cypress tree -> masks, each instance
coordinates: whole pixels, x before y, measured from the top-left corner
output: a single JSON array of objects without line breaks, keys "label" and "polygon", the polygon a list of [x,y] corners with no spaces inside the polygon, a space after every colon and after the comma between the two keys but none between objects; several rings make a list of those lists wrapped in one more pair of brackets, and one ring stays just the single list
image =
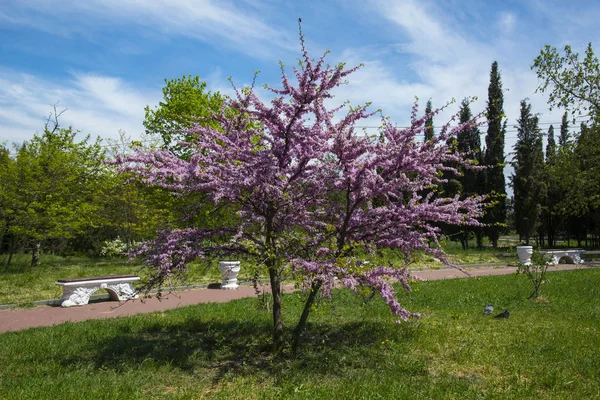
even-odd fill
[{"label": "cypress tree", "polygon": [[566,111],[563,115],[561,123],[559,140],[559,144],[561,148],[564,148],[569,145],[571,140],[569,131],[568,116],[567,112]]},{"label": "cypress tree", "polygon": [[[478,165],[483,164],[483,155],[481,151],[481,141],[479,129],[475,126],[460,132],[457,136],[457,148],[459,152],[469,154],[466,156],[474,161],[472,162]],[[462,176],[458,179],[460,183],[462,198],[483,194],[485,189],[485,178],[484,171],[480,171],[468,169],[462,169]],[[459,116],[461,125],[470,121],[473,119],[468,99],[464,99],[461,105]],[[478,247],[482,247],[483,231],[478,228],[471,228],[470,231],[466,231],[461,239],[463,243],[463,248],[468,248],[468,238],[471,232],[475,232]]]},{"label": "cypress tree", "polygon": [[554,247],[555,241],[555,234],[561,222],[561,218],[557,210],[559,204],[564,196],[558,180],[556,171],[557,167],[557,147],[554,135],[554,128],[551,124],[547,134],[546,157],[544,180],[547,184],[547,195],[542,210],[541,225],[542,223],[542,232],[545,232],[547,236],[547,244],[549,248]]},{"label": "cypress tree", "polygon": [[[458,151],[462,153],[469,153],[468,158],[472,159],[475,164],[480,165],[483,163],[483,155],[481,151],[481,141],[479,129],[474,125],[472,128],[464,130],[457,135],[457,142]],[[467,169],[463,171],[463,175],[460,180],[463,188],[462,194],[465,196],[470,196],[482,194],[484,190],[483,183],[481,178],[482,172]],[[468,100],[464,99],[461,105],[460,118],[460,123],[463,124],[469,121],[473,118],[470,108]]]},{"label": "cypress tree", "polygon": [[487,210],[483,221],[489,225],[486,231],[489,238],[494,248],[497,247],[497,242],[506,220],[506,193],[504,172],[503,169],[505,160],[504,152],[506,125],[506,121],[503,122],[504,115],[503,106],[503,95],[501,78],[498,69],[498,63],[494,61],[491,68],[490,77],[490,83],[488,89],[487,115],[488,127],[486,139],[485,163],[491,167],[486,170],[485,179],[485,192],[493,197],[493,202]]},{"label": "cypress tree", "polygon": [[546,158],[546,162],[551,165],[554,161],[556,157],[556,153],[557,151],[556,146],[556,142],[554,136],[554,129],[553,125],[550,125],[547,135]]},{"label": "cypress tree", "polygon": [[546,184],[543,179],[544,171],[544,164],[542,135],[538,126],[538,117],[531,114],[531,105],[522,100],[517,129],[517,141],[514,147],[515,153],[513,164],[515,172],[512,178],[512,183],[514,194],[515,227],[519,236],[525,240],[525,244],[529,244],[530,237],[534,235],[540,224],[541,210],[546,198]]},{"label": "cypress tree", "polygon": [[432,108],[432,104],[431,99],[427,102],[425,111],[426,115],[430,115],[429,117],[427,119],[425,124],[426,128],[424,135],[424,141],[427,142],[427,141],[432,139],[434,135],[433,116],[431,116]]}]

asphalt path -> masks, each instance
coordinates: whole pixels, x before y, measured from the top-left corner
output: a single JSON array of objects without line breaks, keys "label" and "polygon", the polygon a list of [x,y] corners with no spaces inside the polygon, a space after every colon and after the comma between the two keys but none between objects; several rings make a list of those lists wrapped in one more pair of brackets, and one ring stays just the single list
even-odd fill
[{"label": "asphalt path", "polygon": [[[16,331],[34,327],[51,326],[67,322],[78,322],[93,319],[102,319],[119,317],[178,308],[196,304],[213,302],[217,303],[255,296],[255,289],[250,286],[241,286],[235,290],[210,289],[206,288],[173,292],[163,296],[160,300],[155,297],[128,301],[120,303],[112,301],[96,301],[84,306],[65,308],[58,306],[39,306],[28,309],[9,309],[0,311],[0,333],[11,331]],[[452,268],[411,270],[413,275],[424,280],[433,280],[463,278],[469,278],[464,273]],[[473,277],[510,274],[516,272],[516,267],[504,266],[489,266],[487,267],[477,267],[468,269],[469,274]],[[549,271],[572,270],[593,267],[589,264],[575,265],[565,264],[549,267]],[[289,292],[293,290],[293,286],[285,286],[283,290]],[[269,291],[268,286],[262,286],[261,291]]]}]

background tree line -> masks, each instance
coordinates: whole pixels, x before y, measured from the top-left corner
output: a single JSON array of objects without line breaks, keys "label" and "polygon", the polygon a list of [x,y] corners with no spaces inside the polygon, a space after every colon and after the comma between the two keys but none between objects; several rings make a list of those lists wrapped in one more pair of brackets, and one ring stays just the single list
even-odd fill
[{"label": "background tree line", "polygon": [[533,238],[539,246],[556,247],[558,239],[566,240],[568,245],[596,247],[600,245],[600,133],[598,124],[600,113],[600,72],[598,59],[589,43],[582,60],[567,44],[562,53],[552,46],[546,46],[534,61],[532,68],[542,83],[538,90],[549,94],[550,109],[558,107],[566,109],[561,121],[557,144],[553,124],[548,128],[545,152],[543,148],[543,132],[539,127],[538,116],[531,114],[531,107],[525,100],[521,102],[520,116],[517,127],[518,139],[514,149],[512,186],[514,190],[514,218],[516,231],[526,244]]},{"label": "background tree line", "polygon": [[[160,228],[177,225],[199,199],[174,196],[166,191],[149,187],[125,174],[120,174],[106,161],[137,146],[160,146],[185,159],[188,153],[178,145],[185,136],[184,130],[197,124],[210,126],[212,113],[218,111],[225,97],[206,90],[206,85],[199,77],[186,76],[165,81],[162,102],[155,108],[146,107],[145,125],[147,137],[134,143],[123,134],[120,141],[92,141],[88,135],[82,139],[74,128],[61,128],[56,108],[41,132],[19,146],[0,145],[0,254],[7,255],[4,268],[10,267],[12,255],[18,252],[31,252],[33,266],[38,263],[40,251],[66,254],[75,252],[98,253],[104,242],[118,238],[127,244],[152,238]],[[495,61],[491,67],[485,115],[487,120],[485,147],[481,142],[481,127],[475,126],[462,132],[451,145],[454,151],[470,154],[473,164],[489,166],[481,170],[462,169],[459,177],[447,176],[446,182],[431,190],[445,196],[468,197],[483,194],[490,196],[482,227],[461,228],[441,226],[445,233],[468,248],[470,239],[483,246],[485,237],[496,248],[500,235],[514,229],[524,243],[534,241],[543,246],[554,247],[558,238],[572,240],[579,246],[600,246],[600,137],[598,128],[600,97],[598,61],[590,44],[582,61],[567,45],[563,53],[549,46],[543,49],[532,65],[542,83],[538,91],[549,93],[549,106],[566,108],[556,139],[553,125],[543,132],[526,99],[522,101],[516,127],[517,139],[511,161],[514,171],[509,181],[515,196],[507,200],[504,170],[506,159],[504,149],[507,124],[499,66]],[[206,210],[193,223],[199,226],[209,225],[218,218],[226,218],[229,211],[214,209],[204,201]],[[472,117],[469,100],[461,102],[460,123],[467,123]],[[435,135],[434,118],[431,114],[427,120],[426,141]],[[582,116],[588,117],[575,132],[572,125]],[[426,113],[432,110],[431,99],[427,104]]]},{"label": "background tree line", "polygon": [[[10,147],[6,144],[0,144],[0,254],[6,255],[4,269],[9,268],[14,254],[25,252],[31,254],[31,265],[37,265],[42,251],[60,254],[86,253],[93,255],[99,254],[105,242],[119,238],[128,248],[132,243],[152,239],[160,229],[181,224],[181,220],[199,200],[193,196],[174,196],[167,191],[151,187],[127,174],[117,171],[110,161],[139,147],[148,148],[160,147],[186,158],[186,149],[179,147],[179,143],[185,136],[184,130],[195,124],[211,124],[209,115],[219,108],[224,98],[219,94],[206,91],[206,84],[197,77],[185,76],[179,79],[166,80],[163,90],[164,100],[154,110],[147,106],[144,123],[146,134],[141,141],[134,141],[121,131],[120,140],[92,141],[89,135],[84,137],[71,127],[65,128],[59,124],[60,115],[55,106],[41,133],[36,133],[32,139]],[[223,218],[222,211],[212,209],[208,203],[193,223],[200,225],[210,225],[216,218]]]},{"label": "background tree line", "polygon": [[[553,124],[545,132],[540,129],[538,116],[533,114],[528,99],[522,99],[516,126],[517,138],[509,163],[515,168],[508,183],[513,190],[513,198],[506,198],[504,171],[506,160],[504,150],[507,122],[503,106],[503,90],[498,64],[494,62],[491,69],[486,111],[487,127],[484,147],[481,142],[478,126],[462,132],[453,144],[456,151],[471,154],[473,162],[489,167],[483,170],[463,170],[460,177],[445,176],[446,182],[436,189],[440,194],[464,197],[486,194],[491,198],[483,221],[488,226],[481,228],[441,227],[451,239],[460,241],[466,250],[470,240],[476,239],[477,246],[481,247],[485,235],[493,247],[497,247],[499,234],[515,231],[522,242],[528,244],[532,241],[541,246],[554,247],[559,239],[566,242],[566,246],[600,246],[600,180],[598,172],[600,165],[600,136],[598,127],[600,100],[600,78],[599,63],[590,43],[582,60],[568,45],[562,53],[555,48],[546,45],[532,65],[542,83],[537,91],[549,93],[550,110],[557,107],[565,109],[556,139]],[[470,101],[464,100],[461,104],[460,123],[468,122],[471,116]],[[426,141],[435,135],[432,118],[427,121],[430,129],[425,135]],[[431,100],[427,104],[428,111],[432,109]]]}]

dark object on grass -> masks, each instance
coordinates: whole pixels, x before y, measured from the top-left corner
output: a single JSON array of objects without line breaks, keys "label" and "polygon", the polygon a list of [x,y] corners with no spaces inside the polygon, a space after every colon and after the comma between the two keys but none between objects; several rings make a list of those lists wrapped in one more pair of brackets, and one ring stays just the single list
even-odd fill
[{"label": "dark object on grass", "polygon": [[493,307],[491,303],[490,303],[485,307],[484,311],[484,315],[490,315],[493,311]]},{"label": "dark object on grass", "polygon": [[510,313],[508,309],[507,308],[504,312],[493,317],[499,319],[501,318],[505,318],[508,319],[510,315]]}]

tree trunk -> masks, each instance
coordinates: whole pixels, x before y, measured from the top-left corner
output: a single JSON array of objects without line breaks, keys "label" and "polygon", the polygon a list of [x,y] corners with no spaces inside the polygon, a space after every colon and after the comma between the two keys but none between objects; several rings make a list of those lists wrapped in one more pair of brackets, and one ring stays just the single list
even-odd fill
[{"label": "tree trunk", "polygon": [[8,271],[9,268],[15,251],[15,240],[13,237],[9,244],[9,255],[7,261],[5,265],[5,271]]},{"label": "tree trunk", "polygon": [[271,289],[273,300],[273,321],[274,325],[273,336],[273,352],[281,352],[283,349],[283,328],[282,313],[281,290],[281,277],[275,267],[270,265],[269,270]]},{"label": "tree trunk", "polygon": [[13,249],[11,248],[8,259],[7,260],[5,267],[5,271],[8,271],[9,268],[13,257],[14,253]]},{"label": "tree trunk", "polygon": [[41,242],[36,242],[32,250],[32,254],[31,267],[35,267],[38,266],[40,258],[41,248]]},{"label": "tree trunk", "polygon": [[300,336],[304,329],[311,309],[322,284],[321,280],[312,283],[310,292],[305,304],[302,314],[299,321],[294,330],[293,335],[292,352],[295,354],[297,350],[299,343]]},{"label": "tree trunk", "polygon": [[477,248],[482,249],[483,247],[483,233],[481,229],[482,228],[477,228],[476,232]]},{"label": "tree trunk", "polygon": [[1,254],[4,248],[4,239],[8,230],[8,226],[7,225],[0,235],[0,254]]},{"label": "tree trunk", "polygon": [[462,232],[460,236],[461,245],[463,250],[468,250],[469,247],[468,242],[468,236],[469,236],[468,232]]}]

